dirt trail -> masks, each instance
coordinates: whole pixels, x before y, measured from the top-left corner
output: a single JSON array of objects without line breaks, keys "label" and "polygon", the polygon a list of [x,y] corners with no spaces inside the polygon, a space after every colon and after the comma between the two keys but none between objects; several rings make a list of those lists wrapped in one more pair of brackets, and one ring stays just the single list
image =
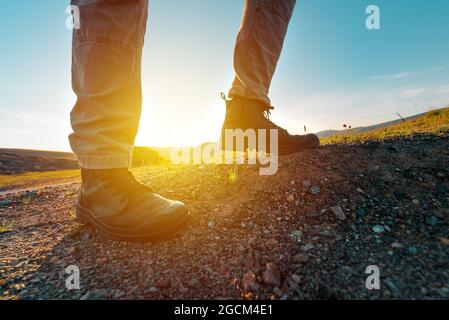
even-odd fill
[{"label": "dirt trail", "polygon": [[[11,223],[12,232],[0,233],[0,298],[5,299],[152,299],[175,298],[320,299],[430,298],[449,299],[449,134],[440,136],[422,135],[407,139],[351,145],[327,146],[316,150],[280,158],[280,171],[274,176],[261,177],[256,167],[238,166],[236,179],[231,178],[233,167],[212,165],[137,169],[135,173],[138,178],[166,196],[185,201],[194,218],[189,230],[180,237],[165,243],[153,244],[131,244],[106,240],[93,230],[80,227],[74,219],[72,204],[80,184],[75,183],[50,187],[5,198],[0,195],[0,221]],[[69,291],[65,286],[65,267],[76,264],[80,270],[81,289]],[[371,264],[380,268],[380,290],[367,291],[365,270]]]}]

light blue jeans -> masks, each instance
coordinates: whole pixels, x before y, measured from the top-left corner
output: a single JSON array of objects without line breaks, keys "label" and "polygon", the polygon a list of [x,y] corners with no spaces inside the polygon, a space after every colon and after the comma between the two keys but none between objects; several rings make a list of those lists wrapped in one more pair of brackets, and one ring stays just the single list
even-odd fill
[{"label": "light blue jeans", "polygon": [[[77,156],[81,166],[90,169],[104,169],[130,167],[133,146],[139,123],[142,105],[141,72],[141,59],[148,14],[148,0],[72,0],[71,4],[79,7],[81,26],[73,34],[72,69],[72,84],[77,100],[71,112],[71,121],[73,132],[69,138],[72,149]],[[290,19],[294,9],[296,0],[246,0],[244,14],[236,43],[234,57],[235,78],[229,93],[230,97],[241,97],[258,100],[269,105],[270,101],[268,97],[270,84],[280,55]]]}]

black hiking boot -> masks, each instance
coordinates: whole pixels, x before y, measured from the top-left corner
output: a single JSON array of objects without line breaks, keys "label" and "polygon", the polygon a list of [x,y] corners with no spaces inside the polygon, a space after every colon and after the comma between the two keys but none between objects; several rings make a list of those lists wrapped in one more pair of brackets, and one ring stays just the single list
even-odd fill
[{"label": "black hiking boot", "polygon": [[[251,100],[238,97],[228,100],[222,92],[222,97],[226,103],[226,115],[221,134],[221,142],[223,150],[236,151],[236,142],[235,137],[232,147],[227,146],[225,142],[225,130],[235,130],[240,129],[243,131],[250,129],[254,130],[258,140],[258,129],[266,129],[266,146],[265,150],[260,150],[258,143],[256,151],[264,151],[269,153],[270,149],[270,129],[276,129],[278,132],[278,154],[281,155],[291,154],[318,147],[320,144],[319,138],[314,134],[300,135],[292,135],[286,130],[278,126],[269,119],[270,112],[275,108],[263,104],[255,100]],[[246,151],[248,145],[245,139],[244,150],[237,151]]]}]

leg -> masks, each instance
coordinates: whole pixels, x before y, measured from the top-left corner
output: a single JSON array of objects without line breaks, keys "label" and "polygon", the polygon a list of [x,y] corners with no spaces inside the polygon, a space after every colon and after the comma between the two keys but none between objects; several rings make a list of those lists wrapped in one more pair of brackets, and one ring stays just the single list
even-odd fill
[{"label": "leg", "polygon": [[77,101],[71,113],[71,123],[74,132],[68,138],[82,168],[95,169],[121,168],[130,166],[132,150],[139,123],[141,108],[141,56],[146,25],[148,0],[107,0],[72,0],[72,4],[80,7],[80,16],[81,28],[73,33],[72,83],[73,89],[77,96]]},{"label": "leg", "polygon": [[138,182],[127,168],[130,164],[133,145],[137,131],[141,110],[141,57],[147,17],[148,0],[73,0],[72,4],[80,8],[81,30],[74,30],[72,76],[73,88],[78,98],[71,114],[71,121],[74,132],[70,137],[70,143],[80,162],[82,183],[76,206],[77,217],[81,222],[92,225],[105,236],[116,240],[135,241],[159,241],[173,236],[186,228],[189,216],[183,203],[164,198],[156,194],[148,187]]},{"label": "leg", "polygon": [[[245,130],[252,129],[257,133],[261,129],[268,133],[272,130],[277,130],[278,154],[288,154],[298,152],[317,147],[320,140],[314,135],[292,135],[286,130],[271,121],[269,115],[272,109],[270,100],[268,96],[270,86],[282,49],[289,22],[295,6],[296,0],[246,0],[244,14],[235,49],[234,58],[234,65],[236,76],[229,94],[231,100],[226,100],[226,115],[222,130],[221,144],[223,149],[236,151],[234,144],[227,146],[224,137],[227,130],[232,133],[238,129]],[[265,147],[256,146],[258,151],[271,151],[271,138],[267,137]]]},{"label": "leg", "polygon": [[240,30],[237,39],[234,56],[234,65],[236,76],[229,94],[230,98],[239,97],[256,100],[265,104],[270,105],[270,101],[268,97],[269,89],[283,45],[288,26],[290,20],[295,6],[296,0],[245,0],[245,7],[244,14]]}]

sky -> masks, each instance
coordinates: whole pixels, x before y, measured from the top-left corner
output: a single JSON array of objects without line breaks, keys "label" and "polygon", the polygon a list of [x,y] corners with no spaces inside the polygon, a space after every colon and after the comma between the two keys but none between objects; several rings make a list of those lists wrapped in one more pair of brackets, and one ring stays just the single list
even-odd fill
[{"label": "sky", "polygon": [[[396,119],[396,113],[406,116],[449,105],[449,0],[298,0],[270,92],[270,97],[275,109],[270,118],[293,133],[302,133],[305,124],[310,132],[341,128],[343,124],[363,126]],[[143,112],[136,144],[148,146],[187,146],[217,140],[225,112],[225,107],[219,96],[221,91],[227,92],[233,78],[233,49],[243,10],[243,0],[150,0],[149,19],[143,58]],[[67,135],[71,132],[69,115],[76,98],[71,89],[70,69],[71,59],[71,31],[65,27],[67,0],[0,0],[0,147],[70,151]],[[377,5],[380,10],[381,30],[368,30],[364,24],[368,16],[365,12],[367,5]]]}]

